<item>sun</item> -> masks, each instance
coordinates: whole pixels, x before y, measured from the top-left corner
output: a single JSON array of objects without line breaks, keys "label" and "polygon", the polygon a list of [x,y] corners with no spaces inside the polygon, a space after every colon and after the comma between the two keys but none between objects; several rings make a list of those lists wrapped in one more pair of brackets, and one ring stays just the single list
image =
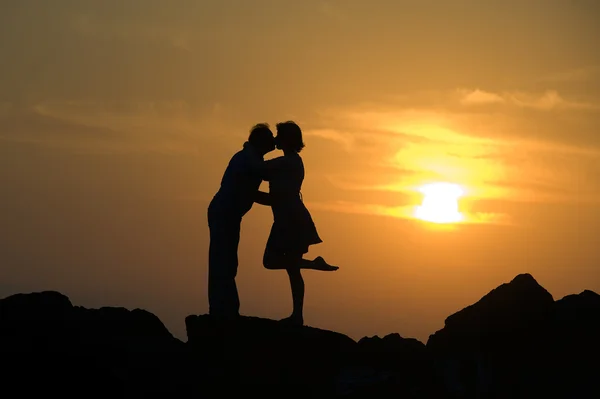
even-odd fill
[{"label": "sun", "polygon": [[425,185],[420,187],[419,190],[423,195],[423,200],[421,205],[416,207],[414,215],[418,219],[429,222],[436,223],[457,223],[464,220],[464,216],[459,210],[458,200],[465,192],[463,188],[456,184],[439,182]]}]

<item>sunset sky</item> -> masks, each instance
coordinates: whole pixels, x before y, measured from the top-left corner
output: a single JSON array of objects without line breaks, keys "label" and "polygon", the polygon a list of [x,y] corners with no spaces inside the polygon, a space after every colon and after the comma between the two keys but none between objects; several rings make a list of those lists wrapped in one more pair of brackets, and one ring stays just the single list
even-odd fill
[{"label": "sunset sky", "polygon": [[[309,256],[321,255],[341,269],[334,273],[306,271],[305,324],[346,333],[353,338],[395,332],[422,340],[443,326],[444,319],[520,273],[530,273],[557,298],[586,289],[600,292],[600,30],[600,2],[593,0],[415,1],[161,0],[4,0],[0,6],[0,295],[55,289],[69,296],[75,305],[141,307],[155,313],[177,337],[185,339],[184,316],[207,313],[207,208],[231,156],[242,147],[252,124],[294,119],[304,131],[306,178],[301,192],[324,242],[311,248]],[[291,310],[291,295],[286,272],[265,270],[260,262],[273,217],[269,209],[256,204],[243,220],[238,279],[242,314],[272,318],[286,317]],[[413,211],[422,199],[419,188],[432,181],[458,184],[466,191],[459,204],[465,218],[459,224],[439,225],[417,220]]]}]

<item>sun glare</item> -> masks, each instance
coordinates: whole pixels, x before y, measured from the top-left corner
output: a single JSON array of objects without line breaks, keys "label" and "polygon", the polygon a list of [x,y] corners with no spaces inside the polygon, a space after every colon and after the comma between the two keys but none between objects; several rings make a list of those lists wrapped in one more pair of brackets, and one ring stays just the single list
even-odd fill
[{"label": "sun glare", "polygon": [[464,190],[460,185],[449,183],[432,183],[420,187],[419,190],[423,195],[423,200],[421,205],[416,207],[414,215],[417,219],[434,223],[456,223],[464,220],[464,216],[459,210],[459,206],[458,201],[460,197],[464,195]]}]

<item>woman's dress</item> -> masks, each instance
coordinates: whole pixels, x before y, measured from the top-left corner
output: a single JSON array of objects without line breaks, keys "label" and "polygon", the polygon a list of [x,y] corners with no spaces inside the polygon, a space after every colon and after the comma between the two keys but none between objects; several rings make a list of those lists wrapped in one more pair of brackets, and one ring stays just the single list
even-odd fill
[{"label": "woman's dress", "polygon": [[263,178],[269,182],[269,192],[274,220],[267,243],[267,250],[280,254],[304,254],[308,252],[309,246],[322,242],[312,218],[301,197],[301,188],[304,177],[304,167],[302,159],[299,154],[286,154],[286,155],[265,161],[265,172]]}]

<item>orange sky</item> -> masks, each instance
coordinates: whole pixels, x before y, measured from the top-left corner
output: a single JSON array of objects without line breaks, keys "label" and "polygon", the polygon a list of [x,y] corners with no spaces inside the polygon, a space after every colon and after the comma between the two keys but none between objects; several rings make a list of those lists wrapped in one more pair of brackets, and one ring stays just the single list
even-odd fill
[{"label": "orange sky", "polygon": [[[177,336],[184,337],[184,316],[206,312],[207,203],[216,191],[227,161],[241,146],[253,124],[295,119],[305,131],[306,149],[302,152],[307,172],[302,193],[325,243],[313,247],[308,255],[321,255],[342,268],[336,273],[306,272],[305,323],[339,331],[354,337],[394,332],[424,340],[443,325],[443,319],[519,273],[529,272],[557,298],[586,289],[600,291],[599,253],[596,238],[600,221],[600,51],[595,39],[600,36],[600,6],[594,1],[355,1],[174,1],[143,0],[93,2],[68,0],[42,1],[9,1],[0,13],[0,247],[0,294],[55,289],[69,295],[74,303],[92,307],[107,305],[145,308],[157,314]],[[256,205],[243,221],[238,283],[244,314],[275,318],[285,317],[292,307],[286,273],[265,270],[260,263],[272,219],[270,210]],[[469,220],[450,229],[440,229],[415,221],[410,210],[420,203],[418,187],[432,181],[458,183],[467,191],[460,203]]]}]

